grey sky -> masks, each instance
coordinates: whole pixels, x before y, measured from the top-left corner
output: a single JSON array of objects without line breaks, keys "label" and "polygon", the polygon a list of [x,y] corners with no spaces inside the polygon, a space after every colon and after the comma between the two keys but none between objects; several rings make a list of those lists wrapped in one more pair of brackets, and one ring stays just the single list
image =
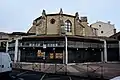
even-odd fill
[{"label": "grey sky", "polygon": [[42,10],[45,9],[47,13],[58,13],[60,8],[62,8],[64,13],[73,14],[74,16],[75,12],[79,12],[79,15],[82,16],[87,16],[90,24],[91,23],[98,21],[96,20],[106,21],[104,22],[110,21],[114,24],[118,32],[120,29],[120,23],[119,25],[120,17],[119,18],[120,10],[119,11],[120,4],[120,0],[58,0],[60,1],[56,0],[0,0],[0,32],[9,32],[18,31],[27,32],[27,31],[31,26],[33,20],[41,15]]}]

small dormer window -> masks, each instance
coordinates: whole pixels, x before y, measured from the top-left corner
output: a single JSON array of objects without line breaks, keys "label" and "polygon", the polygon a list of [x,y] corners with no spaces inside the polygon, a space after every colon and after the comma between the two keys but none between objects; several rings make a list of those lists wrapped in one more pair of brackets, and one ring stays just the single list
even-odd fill
[{"label": "small dormer window", "polygon": [[72,32],[72,24],[70,20],[66,20],[68,21],[65,21],[65,30],[68,32]]}]

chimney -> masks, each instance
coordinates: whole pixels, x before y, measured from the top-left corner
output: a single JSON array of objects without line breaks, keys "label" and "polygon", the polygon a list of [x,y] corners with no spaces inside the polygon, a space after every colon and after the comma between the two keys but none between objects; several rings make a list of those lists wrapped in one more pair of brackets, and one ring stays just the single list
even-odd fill
[{"label": "chimney", "polygon": [[81,22],[87,22],[87,17],[81,17]]},{"label": "chimney", "polygon": [[116,29],[114,29],[114,35],[116,33]]},{"label": "chimney", "polygon": [[79,20],[79,13],[77,11],[75,14],[76,19]]},{"label": "chimney", "polygon": [[46,15],[46,12],[43,8],[42,15],[42,16]]},{"label": "chimney", "polygon": [[109,24],[112,22],[108,21],[108,25]]},{"label": "chimney", "polygon": [[60,10],[59,14],[63,14],[63,11],[61,7]]}]

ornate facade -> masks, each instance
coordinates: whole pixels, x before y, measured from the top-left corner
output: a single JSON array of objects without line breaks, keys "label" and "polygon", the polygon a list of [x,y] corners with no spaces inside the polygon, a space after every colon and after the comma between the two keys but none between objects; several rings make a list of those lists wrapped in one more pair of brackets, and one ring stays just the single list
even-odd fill
[{"label": "ornate facade", "polygon": [[[33,23],[32,27],[28,30],[28,33],[35,33],[37,35],[49,35],[51,34],[60,35],[64,33],[67,35],[72,35],[87,36],[93,36],[96,34],[94,33],[93,32],[93,28],[92,28],[88,26],[87,17],[83,17],[79,18],[79,16],[78,12],[74,13],[76,14],[74,15],[63,14],[62,8],[61,10],[60,8],[60,12],[55,14],[46,14],[45,10],[43,10],[42,14],[43,15],[39,17],[34,20]],[[65,33],[64,31],[65,29]]]},{"label": "ornate facade", "polygon": [[91,62],[100,62],[115,61],[119,61],[120,59],[120,45],[118,40],[105,37],[99,37],[95,36],[96,34],[94,30],[96,30],[93,28],[88,26],[87,17],[83,17],[79,18],[79,16],[78,12],[74,15],[76,16],[65,14],[64,15],[62,9],[60,9],[60,12],[56,14],[46,14],[45,10],[43,10],[42,15],[33,21],[33,25],[32,26],[28,31],[27,33],[17,33],[9,34],[10,37],[11,38],[6,41],[6,52],[8,52],[10,54],[11,58],[15,63],[18,62],[31,62],[50,63],[66,63],[64,64],[72,63]]}]

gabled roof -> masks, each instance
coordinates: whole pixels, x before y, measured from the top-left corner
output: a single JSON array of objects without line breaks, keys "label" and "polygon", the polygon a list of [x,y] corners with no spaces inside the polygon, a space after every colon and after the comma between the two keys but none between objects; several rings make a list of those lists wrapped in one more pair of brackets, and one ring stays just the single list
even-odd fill
[{"label": "gabled roof", "polygon": [[39,20],[43,17],[42,16],[39,17],[34,20],[35,21]]},{"label": "gabled roof", "polygon": [[45,16],[51,16],[62,15],[64,16],[75,17],[75,16],[67,14],[61,14],[58,13],[54,14],[48,14]]},{"label": "gabled roof", "polygon": [[[46,16],[52,16],[61,15],[65,16],[74,17],[75,19],[75,16],[67,14],[61,14],[57,13],[55,14],[46,14]],[[36,21],[42,18],[42,16],[41,16],[37,18],[34,20]]]}]

